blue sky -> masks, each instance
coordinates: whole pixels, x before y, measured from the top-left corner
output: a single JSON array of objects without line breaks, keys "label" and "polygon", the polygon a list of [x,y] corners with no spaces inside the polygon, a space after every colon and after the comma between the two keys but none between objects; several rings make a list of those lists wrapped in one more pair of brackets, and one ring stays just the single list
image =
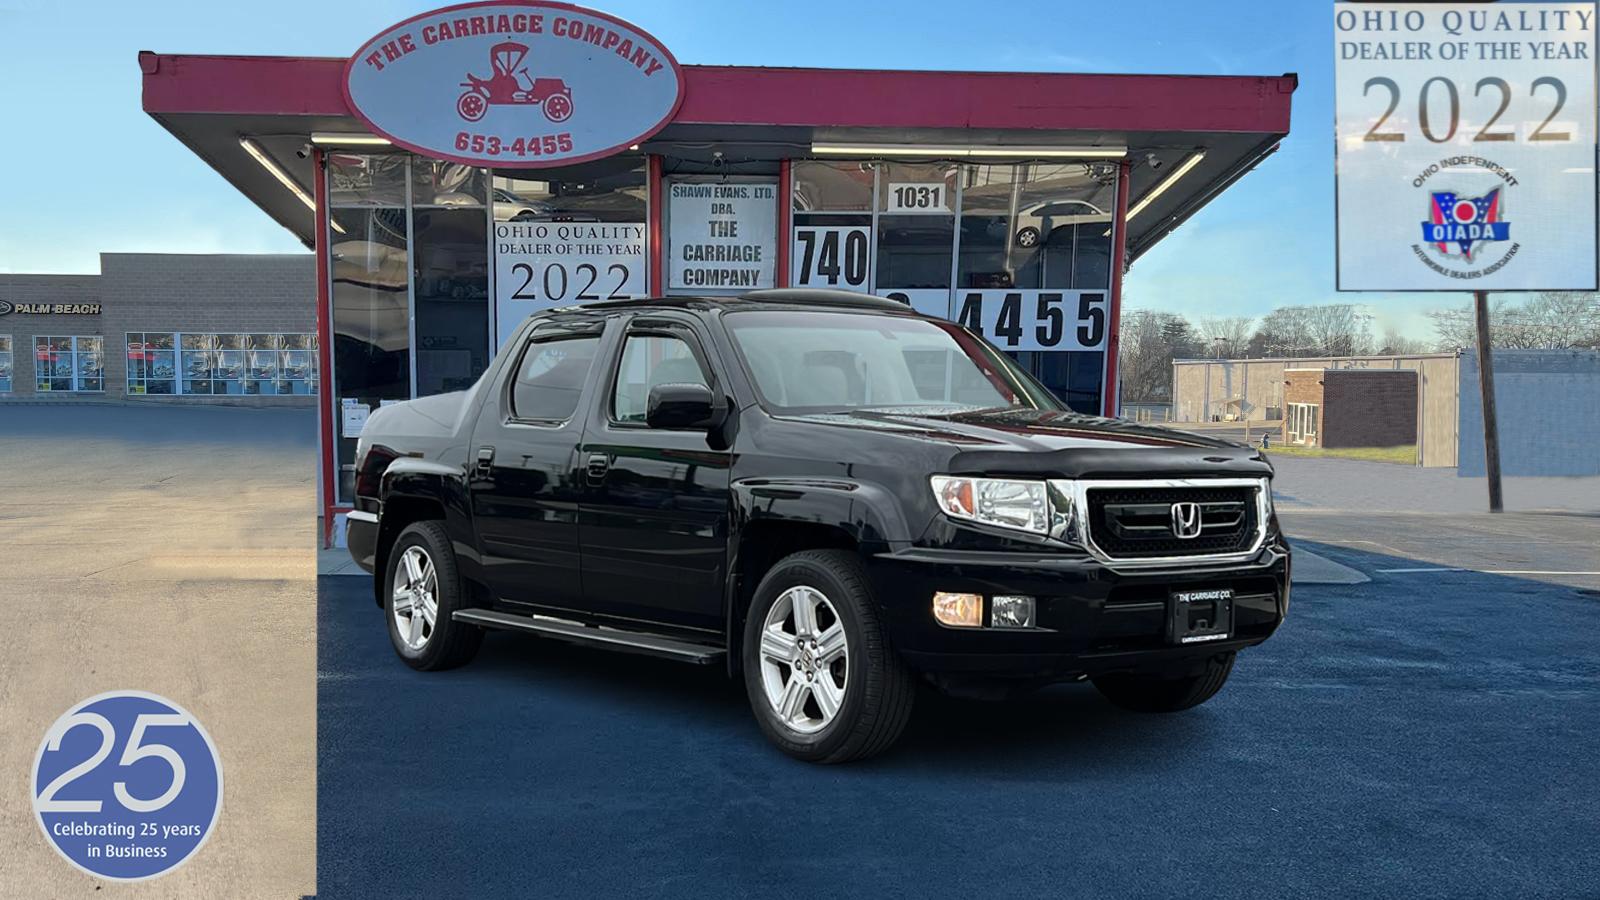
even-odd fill
[{"label": "blue sky", "polygon": [[[1465,302],[1465,295],[1338,295],[1333,289],[1332,80],[1331,3],[1300,0],[1240,0],[1188,3],[1154,0],[974,3],[811,0],[803,2],[651,2],[592,0],[592,4],[655,33],[684,63],[893,68],[1275,75],[1296,71],[1302,82],[1293,99],[1292,133],[1279,152],[1134,264],[1124,287],[1130,306],[1181,311],[1190,316],[1258,315],[1278,305],[1359,301],[1370,306],[1378,333],[1391,324],[1417,337],[1432,337],[1423,310]],[[447,1],[417,2],[141,2],[0,0],[0,103],[8,126],[0,136],[0,167],[7,181],[0,219],[0,272],[94,272],[104,251],[294,252],[301,246],[140,110],[137,51],[345,56],[383,27]]]}]

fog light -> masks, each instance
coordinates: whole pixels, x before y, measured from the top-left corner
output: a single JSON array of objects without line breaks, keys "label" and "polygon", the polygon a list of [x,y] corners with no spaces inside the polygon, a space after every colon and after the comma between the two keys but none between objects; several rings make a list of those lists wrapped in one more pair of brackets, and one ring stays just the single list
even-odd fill
[{"label": "fog light", "polygon": [[1032,628],[1035,623],[1035,599],[1030,596],[994,596],[991,600],[991,627],[1000,628]]},{"label": "fog light", "polygon": [[981,627],[983,602],[982,594],[936,592],[933,597],[932,606],[934,616],[941,623],[948,626],[974,628]]}]

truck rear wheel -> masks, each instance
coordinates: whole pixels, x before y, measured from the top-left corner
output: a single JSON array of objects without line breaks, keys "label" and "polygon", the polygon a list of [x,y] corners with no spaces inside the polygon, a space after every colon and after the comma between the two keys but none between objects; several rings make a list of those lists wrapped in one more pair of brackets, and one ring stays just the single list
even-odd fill
[{"label": "truck rear wheel", "polygon": [[876,611],[865,570],[856,554],[840,550],[813,550],[792,554],[772,566],[757,588],[744,631],[743,670],[750,703],[764,734],[785,753],[808,762],[837,763],[870,757],[888,749],[901,734],[909,718],[916,686],[912,675],[890,646]]},{"label": "truck rear wheel", "polygon": [[481,644],[483,629],[452,620],[453,611],[465,607],[469,595],[459,575],[450,541],[439,522],[423,521],[410,524],[401,533],[389,553],[385,576],[389,588],[384,606],[390,639],[398,655],[411,667],[420,670],[439,670],[459,666],[471,660]]},{"label": "truck rear wheel", "polygon": [[1209,658],[1200,672],[1177,677],[1164,677],[1156,674],[1120,673],[1092,678],[1095,687],[1113,704],[1132,711],[1163,713],[1185,710],[1206,702],[1222,688],[1234,664],[1235,653],[1229,652]]}]

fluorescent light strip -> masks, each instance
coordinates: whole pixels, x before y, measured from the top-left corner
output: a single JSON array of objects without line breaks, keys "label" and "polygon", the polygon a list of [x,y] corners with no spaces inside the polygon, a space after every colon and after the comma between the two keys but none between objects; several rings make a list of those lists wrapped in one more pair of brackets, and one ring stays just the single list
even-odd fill
[{"label": "fluorescent light strip", "polygon": [[392,143],[387,138],[361,133],[344,133],[314,132],[311,136],[312,143],[321,146],[331,145],[338,146],[388,146]]},{"label": "fluorescent light strip", "polygon": [[1197,151],[1180,164],[1172,173],[1141,197],[1139,201],[1127,213],[1126,220],[1131,220],[1197,165],[1205,158],[1205,151]]},{"label": "fluorescent light strip", "polygon": [[838,155],[880,157],[894,156],[928,158],[1096,158],[1105,159],[1120,158],[1126,155],[1126,148],[1118,146],[1094,147],[1022,146],[929,146],[898,144],[842,144],[812,143],[811,150],[814,155]]},{"label": "fluorescent light strip", "polygon": [[[242,148],[304,204],[315,213],[316,207],[314,199],[254,141],[250,137],[240,136],[239,143]],[[329,221],[334,230],[344,234],[344,229],[330,218]]]}]

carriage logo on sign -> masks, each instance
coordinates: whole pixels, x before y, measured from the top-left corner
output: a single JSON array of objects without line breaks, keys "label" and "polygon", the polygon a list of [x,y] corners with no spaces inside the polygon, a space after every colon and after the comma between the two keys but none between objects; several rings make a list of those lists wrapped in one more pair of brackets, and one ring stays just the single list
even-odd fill
[{"label": "carriage logo on sign", "polygon": [[452,6],[408,19],[366,42],[345,65],[344,91],[348,105],[371,129],[397,145],[428,156],[473,165],[528,168],[570,164],[611,155],[653,135],[673,117],[683,97],[683,74],[672,54],[649,34],[615,17],[574,6],[537,0],[513,0]]}]

